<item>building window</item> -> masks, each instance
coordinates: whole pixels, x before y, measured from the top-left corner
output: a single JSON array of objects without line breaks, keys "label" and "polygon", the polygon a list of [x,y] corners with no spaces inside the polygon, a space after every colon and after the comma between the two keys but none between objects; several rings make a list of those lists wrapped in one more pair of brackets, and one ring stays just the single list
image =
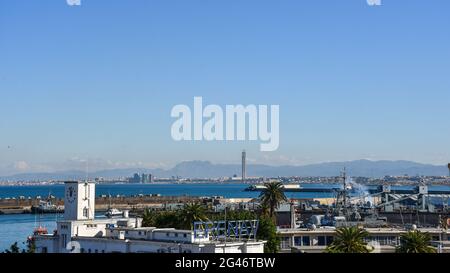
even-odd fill
[{"label": "building window", "polygon": [[290,248],[290,242],[289,244],[290,238],[291,237],[282,237],[281,240],[281,249],[286,249]]},{"label": "building window", "polygon": [[87,208],[84,208],[83,211],[83,217],[89,218],[87,217],[89,217],[89,213]]},{"label": "building window", "polygon": [[178,233],[175,233],[175,237],[178,237]]},{"label": "building window", "polygon": [[166,236],[169,237],[170,237],[170,233],[166,233]]},{"label": "building window", "polygon": [[310,246],[310,237],[308,236],[302,236],[302,245],[305,246]]},{"label": "building window", "polygon": [[139,231],[138,234],[141,235],[141,231]]},{"label": "building window", "polygon": [[67,244],[67,236],[68,235],[64,234],[62,236],[62,246],[65,248]]},{"label": "building window", "polygon": [[294,245],[297,246],[302,246],[302,237],[300,236],[295,236],[294,239]]},{"label": "building window", "polygon": [[317,239],[318,239],[318,243],[317,245],[321,246],[325,246],[326,244],[326,237],[324,236],[318,236]]},{"label": "building window", "polygon": [[333,242],[334,239],[333,236],[326,236],[326,244],[329,245]]},{"label": "building window", "polygon": [[183,234],[183,237],[186,238],[187,238],[187,234]]},{"label": "building window", "polygon": [[381,245],[396,245],[398,244],[398,240],[397,237],[393,236],[372,236],[364,240],[367,242],[374,241],[375,241],[379,243]]}]

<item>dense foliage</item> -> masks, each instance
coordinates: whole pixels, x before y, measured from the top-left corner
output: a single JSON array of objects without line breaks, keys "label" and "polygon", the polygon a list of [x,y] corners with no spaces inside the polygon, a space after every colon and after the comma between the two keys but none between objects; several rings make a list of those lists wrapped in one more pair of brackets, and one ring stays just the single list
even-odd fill
[{"label": "dense foliage", "polygon": [[356,227],[343,227],[336,230],[336,235],[332,243],[327,247],[326,252],[331,253],[368,253],[372,251],[368,246],[364,239],[369,235],[367,231],[363,229]]},{"label": "dense foliage", "polygon": [[282,202],[286,202],[287,198],[284,193],[283,184],[280,182],[270,182],[264,184],[264,188],[260,194],[261,206],[263,207],[263,211],[267,210],[268,215],[272,218],[274,217],[275,213],[275,211],[279,206]]},{"label": "dense foliage", "polygon": [[272,219],[266,216],[261,216],[259,219],[259,227],[257,235],[258,239],[264,240],[268,241],[267,242],[264,247],[264,252],[267,253],[276,253],[279,251],[280,243],[280,239],[277,235],[276,225]]},{"label": "dense foliage", "polygon": [[410,231],[401,235],[400,239],[400,243],[399,247],[395,250],[400,253],[435,253],[436,249],[430,246],[431,239],[431,235],[428,233],[424,233],[420,231],[416,230],[417,231]]}]

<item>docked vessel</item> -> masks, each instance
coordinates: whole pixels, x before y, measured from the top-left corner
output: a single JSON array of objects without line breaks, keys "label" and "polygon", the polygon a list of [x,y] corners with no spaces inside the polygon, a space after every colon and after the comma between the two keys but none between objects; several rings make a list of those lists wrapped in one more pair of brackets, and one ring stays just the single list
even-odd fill
[{"label": "docked vessel", "polygon": [[121,217],[123,216],[123,212],[115,208],[109,208],[107,212],[105,214],[106,217],[110,218],[117,217]]},{"label": "docked vessel", "polygon": [[55,204],[50,200],[46,200],[44,201],[40,200],[38,206],[32,206],[31,208],[31,212],[32,214],[51,213],[63,213],[64,211],[64,206]]},{"label": "docked vessel", "polygon": [[[314,187],[303,187],[299,184],[283,184],[283,190],[286,192],[315,192],[313,193],[322,192],[328,192],[333,193],[331,192],[336,192],[337,188]],[[245,191],[263,191],[266,187],[265,185],[261,184],[259,185],[252,185],[246,188]]]}]

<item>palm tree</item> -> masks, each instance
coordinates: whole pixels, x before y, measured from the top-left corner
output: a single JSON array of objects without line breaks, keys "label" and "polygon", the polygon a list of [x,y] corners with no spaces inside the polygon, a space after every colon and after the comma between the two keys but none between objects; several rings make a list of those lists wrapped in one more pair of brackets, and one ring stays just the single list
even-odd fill
[{"label": "palm tree", "polygon": [[155,225],[155,220],[156,214],[149,209],[145,209],[143,215],[142,226],[145,227],[151,227]]},{"label": "palm tree", "polygon": [[344,227],[336,229],[336,235],[332,243],[327,247],[326,252],[331,253],[368,253],[372,251],[368,248],[367,243],[363,240],[369,235],[366,230],[355,227]]},{"label": "palm tree", "polygon": [[400,244],[396,250],[399,253],[435,253],[436,249],[430,246],[431,236],[429,233],[424,233],[418,230],[410,231],[401,235],[400,240]]},{"label": "palm tree", "polygon": [[261,206],[268,209],[268,213],[271,218],[275,217],[274,216],[275,210],[279,207],[280,203],[287,200],[286,196],[285,196],[283,188],[283,184],[280,182],[270,182],[264,184],[264,188],[261,193],[259,197],[261,201]]},{"label": "palm tree", "polygon": [[207,216],[206,215],[205,208],[200,204],[196,203],[192,203],[190,204],[186,204],[180,213],[181,227],[187,229],[192,229],[192,226],[193,222],[198,221],[204,221],[208,220]]},{"label": "palm tree", "polygon": [[12,253],[17,254],[15,253],[20,253],[20,248],[18,246],[18,242],[16,242],[10,246],[10,248],[5,250],[5,253]]}]

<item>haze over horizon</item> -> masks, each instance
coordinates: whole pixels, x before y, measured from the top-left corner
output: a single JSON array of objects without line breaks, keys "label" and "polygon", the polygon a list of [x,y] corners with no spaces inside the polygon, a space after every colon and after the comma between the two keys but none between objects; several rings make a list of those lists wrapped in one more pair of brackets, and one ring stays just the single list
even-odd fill
[{"label": "haze over horizon", "polygon": [[[227,164],[239,164],[241,150],[247,150],[249,164],[284,165],[300,166],[323,162],[338,162],[362,159],[381,160],[405,160],[442,166],[450,162],[449,138],[450,64],[449,0],[409,1],[407,5],[398,1],[383,0],[382,6],[368,6],[365,0],[351,1],[305,1],[287,0],[282,3],[256,0],[240,1],[145,1],[82,1],[81,6],[68,6],[65,1],[17,1],[0,1],[0,176],[23,173],[85,170],[88,161],[90,170],[133,168],[170,168],[183,161],[201,160]],[[169,113],[176,103],[192,106],[194,96],[202,96],[205,104],[280,105],[280,146],[276,152],[259,152],[259,141],[213,142],[174,142],[169,133],[174,120]]]},{"label": "haze over horizon", "polygon": [[[316,177],[338,176],[345,167],[350,176],[371,177],[377,177],[405,175],[414,176],[446,176],[448,171],[447,166],[441,165],[433,165],[407,161],[389,161],[385,160],[377,161],[373,161],[365,159],[340,162],[327,162],[304,165],[279,165],[247,164],[248,176],[264,177],[291,176],[318,176]],[[192,161],[184,161],[168,168],[148,168],[142,167],[116,168],[110,168],[97,170],[87,169],[76,169],[62,170],[50,172],[34,172],[29,173],[23,172],[14,174],[7,176],[0,176],[0,179],[12,181],[61,180],[73,180],[84,179],[88,177],[91,179],[100,177],[111,179],[130,177],[135,173],[149,173],[158,178],[169,178],[175,176],[179,176],[185,178],[211,178],[230,177],[235,175],[240,176],[241,165],[237,163],[225,164],[217,163],[201,160],[196,160]]]}]

